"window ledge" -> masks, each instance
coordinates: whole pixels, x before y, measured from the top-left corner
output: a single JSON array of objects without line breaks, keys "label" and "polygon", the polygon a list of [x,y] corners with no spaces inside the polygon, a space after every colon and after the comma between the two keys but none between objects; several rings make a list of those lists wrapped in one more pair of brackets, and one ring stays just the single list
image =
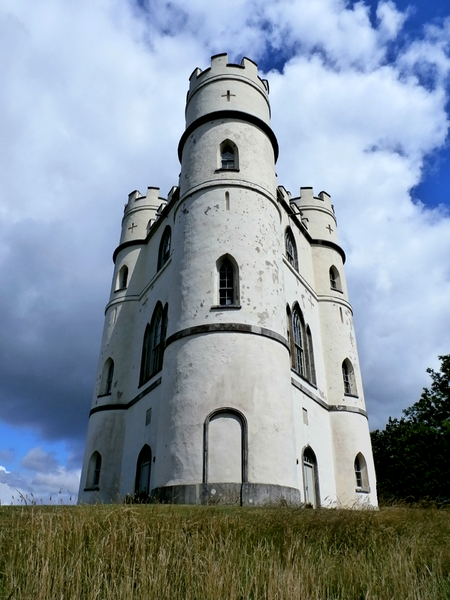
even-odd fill
[{"label": "window ledge", "polygon": [[219,168],[214,171],[215,173],[232,172],[236,173],[240,172],[240,169],[236,168]]},{"label": "window ledge", "polygon": [[317,384],[315,384],[299,373],[293,368],[291,366],[291,371],[298,377],[302,380],[307,383],[312,387],[317,390]]},{"label": "window ledge", "polygon": [[370,491],[370,487],[365,488],[361,487],[357,487],[355,490],[355,492],[360,493],[369,494],[371,490]]},{"label": "window ledge", "polygon": [[354,394],[348,393],[344,393],[344,396],[348,397],[355,398],[359,399],[359,396]]},{"label": "window ledge", "polygon": [[138,386],[138,389],[142,387],[148,383],[153,379],[155,379],[158,374],[160,374],[163,369],[163,365],[158,371],[154,373],[148,378],[144,381],[140,382]]},{"label": "window ledge", "polygon": [[85,493],[87,491],[99,491],[99,486],[95,486],[91,487],[88,487],[84,488]]},{"label": "window ledge", "polygon": [[342,294],[343,294],[343,290],[341,289],[330,287],[330,290],[334,292],[338,292]]},{"label": "window ledge", "polygon": [[241,305],[233,304],[231,305],[213,305],[210,310],[216,311],[221,310],[238,310],[242,308]]},{"label": "window ledge", "polygon": [[115,293],[126,290],[128,286],[124,286],[126,287],[121,287],[114,290],[114,294]]},{"label": "window ledge", "polygon": [[98,394],[97,398],[108,396],[111,396],[112,394],[113,393],[110,392],[106,393]]}]

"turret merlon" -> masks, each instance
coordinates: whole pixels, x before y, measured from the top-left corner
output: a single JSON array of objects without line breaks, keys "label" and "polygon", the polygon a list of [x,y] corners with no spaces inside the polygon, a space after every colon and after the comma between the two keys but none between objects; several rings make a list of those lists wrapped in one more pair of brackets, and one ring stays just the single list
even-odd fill
[{"label": "turret merlon", "polygon": [[219,76],[234,76],[251,80],[261,88],[265,94],[269,94],[269,85],[268,81],[259,77],[257,64],[247,57],[243,57],[240,64],[228,63],[228,53],[224,53],[211,56],[211,66],[204,70],[197,67],[192,73],[189,79],[190,83],[188,94],[188,98],[197,87],[204,82],[205,79],[210,79]]}]

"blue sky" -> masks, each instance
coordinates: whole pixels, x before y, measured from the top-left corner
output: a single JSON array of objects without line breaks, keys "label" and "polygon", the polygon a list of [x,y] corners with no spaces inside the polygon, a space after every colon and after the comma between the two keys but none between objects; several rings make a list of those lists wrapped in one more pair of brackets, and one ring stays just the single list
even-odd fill
[{"label": "blue sky", "polygon": [[44,502],[75,501],[112,267],[111,255],[118,242],[123,206],[130,191],[160,185],[163,196],[176,183],[179,171],[176,150],[184,125],[184,101],[190,74],[195,67],[206,68],[213,53],[226,52],[234,63],[246,56],[255,60],[270,83],[273,127],[280,145],[279,182],[295,194],[301,185],[330,192],[338,217],[341,242],[348,256],[346,271],[352,302],[371,428],[380,427],[417,399],[428,380],[426,366],[438,367],[437,354],[450,353],[450,153],[448,145],[450,48],[450,5],[436,0],[364,2],[337,0],[234,0],[230,2],[142,0],[40,0],[5,0],[0,6],[0,128],[2,132],[0,190],[0,256],[3,318],[0,324],[0,498],[4,504],[31,495]]}]

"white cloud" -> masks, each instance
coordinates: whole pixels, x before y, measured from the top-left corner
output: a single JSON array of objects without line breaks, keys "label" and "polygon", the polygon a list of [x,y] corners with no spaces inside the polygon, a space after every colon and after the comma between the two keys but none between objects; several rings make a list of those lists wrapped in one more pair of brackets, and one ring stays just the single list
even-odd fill
[{"label": "white cloud", "polygon": [[22,459],[20,464],[23,468],[41,473],[53,472],[58,470],[58,463],[54,452],[47,452],[41,447],[35,447],[30,450]]},{"label": "white cloud", "polygon": [[[360,2],[350,6],[342,0],[282,0],[265,3],[239,0],[230,3],[195,0],[191,3],[151,1],[144,12],[130,1],[104,0],[69,3],[58,0],[6,2],[0,6],[0,123],[3,143],[0,149],[2,169],[0,218],[3,235],[0,245],[4,311],[2,339],[7,340],[2,417],[9,422],[36,425],[47,439],[69,439],[81,445],[85,430],[101,332],[103,307],[106,302],[112,269],[110,257],[118,240],[122,207],[130,190],[160,184],[163,195],[176,183],[179,170],[176,148],[183,129],[184,101],[189,75],[196,66],[207,68],[211,54],[228,50],[232,61],[246,55],[269,66],[271,57],[285,63],[282,72],[269,73],[274,131],[280,141],[279,182],[295,193],[302,184],[331,193],[338,215],[341,240],[348,256],[347,270],[373,427],[383,425],[387,417],[416,400],[427,381],[426,366],[436,366],[436,354],[450,351],[449,269],[450,225],[449,213],[412,202],[410,192],[422,177],[424,156],[444,145],[449,125],[447,112],[449,59],[449,22],[428,28],[424,39],[394,45],[407,15],[388,1],[379,3],[374,24],[368,7]],[[19,474],[24,493],[40,490],[70,489],[78,475],[76,469],[55,464],[44,448],[41,462],[36,449],[23,460],[26,465],[46,464],[44,473]]]},{"label": "white cloud", "polygon": [[40,457],[48,459],[48,454],[37,448],[35,453],[32,450],[22,466],[26,468],[26,472],[21,471],[11,472],[0,466],[0,505],[21,504],[71,504],[76,503],[77,499],[81,469],[72,469],[58,463],[54,458],[46,472],[47,463],[41,461],[35,465],[34,460]]}]

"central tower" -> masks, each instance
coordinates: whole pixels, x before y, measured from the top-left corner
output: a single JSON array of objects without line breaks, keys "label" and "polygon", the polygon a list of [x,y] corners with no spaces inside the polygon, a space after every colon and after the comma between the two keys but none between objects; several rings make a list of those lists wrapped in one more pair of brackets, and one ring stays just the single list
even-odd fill
[{"label": "central tower", "polygon": [[343,267],[345,256],[337,239],[335,212],[325,191],[315,197],[312,188],[302,188],[297,198],[277,184],[275,169],[279,146],[270,125],[269,85],[258,76],[256,64],[244,57],[240,65],[230,64],[226,53],[212,57],[210,68],[192,72],[186,105],[186,128],[178,147],[181,169],[179,182],[164,200],[156,187],[130,193],[123,218],[120,243],[114,254],[115,268],[106,317],[80,488],[81,502],[112,501],[128,497],[165,502],[195,503],[323,505],[324,500],[347,505],[376,504],[375,478],[350,305],[348,300]]},{"label": "central tower", "polygon": [[243,503],[258,502],[262,499],[299,501],[296,472],[296,454],[292,404],[290,400],[290,364],[283,296],[281,214],[278,206],[275,167],[278,151],[277,141],[271,129],[267,82],[259,78],[256,65],[245,57],[240,65],[228,65],[227,54],[212,57],[211,68],[204,71],[196,69],[191,76],[186,109],[186,128],[179,145],[179,157],[182,165],[179,188],[180,200],[174,216],[174,269],[179,275],[179,287],[176,299],[174,333],[168,332],[165,359],[176,377],[163,410],[170,427],[170,439],[166,438],[168,475],[159,482],[158,495],[170,500],[173,493],[231,500],[241,498]]}]

